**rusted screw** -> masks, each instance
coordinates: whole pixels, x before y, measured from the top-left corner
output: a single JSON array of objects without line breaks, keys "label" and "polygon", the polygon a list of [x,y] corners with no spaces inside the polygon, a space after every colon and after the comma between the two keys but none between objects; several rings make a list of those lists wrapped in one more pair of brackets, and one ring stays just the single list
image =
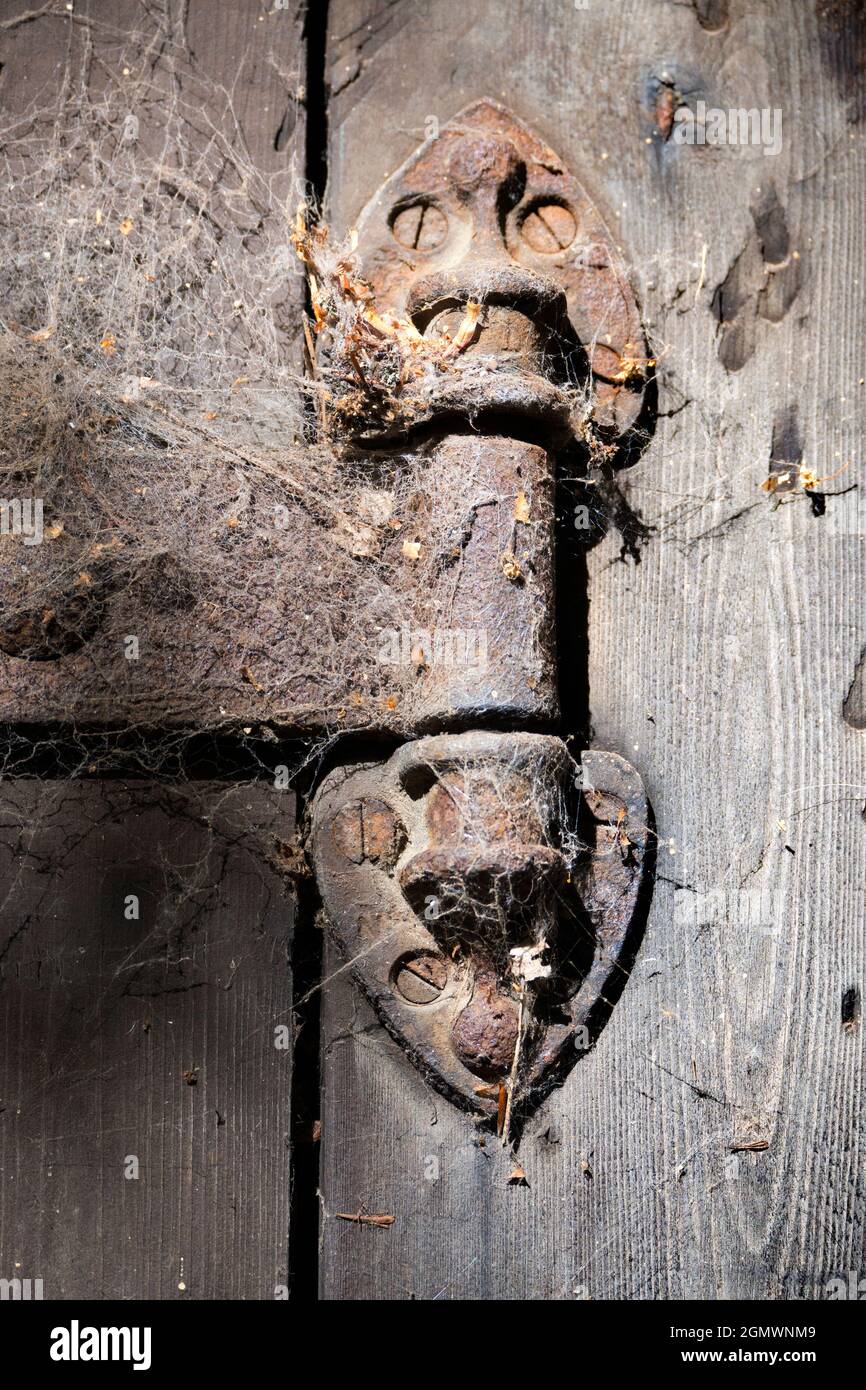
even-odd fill
[{"label": "rusted screw", "polygon": [[538,253],[549,255],[563,250],[571,244],[575,237],[577,226],[575,217],[567,207],[557,203],[544,203],[535,205],[523,220],[520,227],[521,235],[532,250]]},{"label": "rusted screw", "polygon": [[394,988],[408,1002],[415,1004],[425,1004],[433,1002],[442,992],[447,982],[447,964],[440,956],[425,952],[417,952],[402,957],[398,960],[394,972]]},{"label": "rusted screw", "polygon": [[340,810],[333,823],[334,839],[341,852],[355,864],[369,862],[388,871],[393,867],[406,843],[406,831],[388,803],[373,798],[353,802]]},{"label": "rusted screw", "polygon": [[444,243],[448,229],[448,222],[444,213],[432,203],[422,201],[398,210],[393,216],[391,222],[392,233],[399,244],[409,249],[428,251],[436,249]]}]

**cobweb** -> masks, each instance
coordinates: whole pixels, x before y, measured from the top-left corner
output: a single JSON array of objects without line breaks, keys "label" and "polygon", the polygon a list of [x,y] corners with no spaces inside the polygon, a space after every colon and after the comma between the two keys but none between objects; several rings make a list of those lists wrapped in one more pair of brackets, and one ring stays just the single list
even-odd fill
[{"label": "cobweb", "polygon": [[[120,34],[102,14],[72,16],[61,78],[2,119],[0,144],[0,499],[40,502],[40,543],[7,526],[0,537],[0,649],[4,670],[2,771],[93,775],[118,770],[175,777],[200,757],[208,772],[232,773],[224,740],[234,740],[237,771],[309,767],[343,733],[368,728],[406,737],[414,733],[409,695],[417,673],[414,651],[405,666],[381,665],[382,634],[417,627],[417,595],[430,592],[462,522],[458,506],[433,506],[427,449],[358,447],[356,422],[366,418],[407,433],[423,414],[423,379],[455,373],[470,400],[480,365],[461,358],[472,322],[419,351],[402,326],[367,313],[351,244],[333,245],[322,229],[311,243],[309,193],[297,161],[269,174],[250,153],[232,90],[206,78],[190,53],[180,7],[168,2],[141,7],[142,26]],[[568,483],[579,489],[589,470],[610,468],[613,446],[586,435],[563,462]],[[330,297],[317,303],[303,349],[299,332],[311,266]],[[302,122],[300,73],[280,71],[290,100],[285,129]],[[587,384],[569,384],[575,420],[588,418]],[[322,358],[312,338],[325,325],[331,350]],[[604,510],[587,490],[593,526],[604,524]],[[280,851],[287,873],[298,868],[289,851]],[[307,735],[294,752],[281,736]]]},{"label": "cobweb", "polygon": [[[201,729],[238,738],[287,727],[327,741],[353,729],[412,734],[413,662],[382,664],[383,635],[423,627],[418,596],[430,592],[460,521],[458,504],[434,507],[425,448],[360,449],[352,435],[359,416],[412,426],[420,376],[455,374],[471,398],[475,366],[460,353],[460,333],[417,354],[392,330],[356,352],[360,327],[352,250],[319,234],[316,254],[345,293],[331,297],[331,361],[322,368],[310,329],[301,335],[306,269],[297,211],[310,201],[297,156],[272,169],[249,150],[235,90],[204,74],[189,48],[184,7],[168,1],[140,8],[141,25],[122,32],[101,7],[80,16],[49,4],[34,23],[65,24],[68,40],[59,77],[30,94],[0,127],[0,499],[39,499],[45,536],[37,545],[6,527],[0,538],[0,649],[5,655],[0,718],[12,724],[39,719],[70,730],[108,726],[157,731],[166,738]],[[268,57],[290,99],[280,131],[302,127],[302,78],[272,54]],[[576,417],[586,408],[586,385],[572,386]],[[603,515],[592,490],[587,495],[594,525]],[[585,473],[585,460],[573,459],[564,470]]]},{"label": "cobweb", "polygon": [[[61,78],[3,121],[0,140],[0,499],[40,508],[41,542],[31,544],[11,512],[0,536],[0,650],[6,655],[0,717],[11,723],[40,719],[73,731],[96,724],[165,731],[203,729],[245,738],[244,730],[311,726],[324,737],[389,716],[393,679],[375,661],[381,627],[398,627],[406,603],[393,588],[395,535],[384,514],[384,492],[394,481],[380,462],[340,452],[318,429],[320,386],[306,373],[299,343],[306,283],[291,233],[307,192],[296,158],[270,174],[250,154],[232,91],[205,78],[190,53],[183,27],[183,6],[143,6],[141,29],[120,34],[102,14],[72,19]],[[300,73],[279,71],[291,98],[283,129],[302,120]],[[415,494],[411,466],[399,472],[403,496]]]}]

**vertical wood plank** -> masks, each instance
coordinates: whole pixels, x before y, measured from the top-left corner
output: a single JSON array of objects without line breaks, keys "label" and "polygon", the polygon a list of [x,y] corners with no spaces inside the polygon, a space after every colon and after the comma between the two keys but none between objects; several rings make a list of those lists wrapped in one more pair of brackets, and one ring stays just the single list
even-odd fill
[{"label": "vertical wood plank", "polygon": [[[641,462],[616,481],[623,503],[643,524],[632,556],[614,528],[590,556],[590,697],[595,746],[625,754],[642,772],[657,815],[659,850],[653,910],[634,972],[601,1039],[530,1124],[519,1151],[529,1187],[507,1185],[511,1158],[423,1084],[332,964],[323,1013],[322,1295],[327,1298],[649,1299],[823,1296],[828,1279],[864,1268],[862,1026],[849,1015],[866,973],[866,769],[862,729],[842,712],[863,652],[866,527],[861,499],[864,135],[854,73],[865,30],[855,7],[731,0],[711,24],[700,5],[538,3],[444,0],[432,6],[333,0],[330,23],[331,220],[345,230],[384,177],[423,139],[430,115],[444,121],[473,98],[496,97],[550,141],[620,233],[659,358],[659,422]],[[687,146],[663,137],[669,92],[681,103],[782,112],[780,148]],[[335,1218],[361,1206],[395,1215],[393,1227],[373,1231]],[[820,478],[851,465],[816,491],[834,495],[816,503],[799,483],[798,461]],[[769,494],[759,484],[791,464],[794,487]]]},{"label": "vertical wood plank", "polygon": [[[291,997],[287,954],[293,904],[276,846],[294,838],[292,798],[254,787],[5,781],[0,789],[0,1031],[0,1135],[3,1194],[0,1206],[0,1277],[43,1278],[45,1297],[275,1297],[288,1283],[290,1047],[276,1047],[276,1028],[291,1042]],[[305,52],[301,6],[262,6],[255,0],[78,0],[71,6],[0,1],[0,99],[17,159],[7,197],[18,226],[33,218],[22,168],[51,169],[54,111],[102,111],[98,142],[82,156],[84,187],[129,199],[134,223],[142,209],[143,185],[131,167],[165,170],[166,187],[150,182],[146,197],[164,195],[179,236],[214,212],[220,248],[229,259],[243,237],[244,264],[257,284],[257,264],[287,263],[274,330],[287,368],[300,370],[302,279],[291,272],[291,252],[274,229],[303,181]],[[106,680],[107,702],[83,715],[69,661],[30,663],[0,656],[0,680],[8,719],[120,724],[129,715],[153,728],[163,718],[118,707],[132,675],[116,644],[91,658]],[[201,694],[193,653],[210,640],[214,611],[236,614],[236,602],[195,613],[188,631],[172,611],[156,613],[154,644],[145,643],[137,691],[148,685],[163,709],[187,708],[184,681]],[[216,322],[223,356],[215,361],[212,333],[190,334],[179,289],[172,322],[189,352],[181,387],[211,389],[220,373],[231,383],[260,305],[250,290],[248,317]],[[287,399],[252,393],[243,417],[247,437],[286,439]],[[218,638],[206,663],[208,675],[243,689],[240,662]],[[122,631],[141,632],[148,599],[133,580]],[[158,565],[166,499],[157,497],[150,532]],[[213,466],[209,495],[218,502],[231,466]],[[218,695],[183,723],[227,714]],[[39,245],[13,261],[25,279],[43,252]],[[140,896],[141,918],[124,918],[124,897]],[[249,627],[256,627],[255,599],[245,594]],[[160,666],[160,632],[169,651]],[[230,568],[225,593],[237,591]]]},{"label": "vertical wood plank", "polygon": [[[34,551],[26,568],[15,538],[4,537],[0,590],[0,716],[4,721],[197,727],[313,717],[326,695],[290,596],[311,567],[310,550],[327,549],[290,476],[301,451],[304,278],[287,233],[304,190],[306,52],[303,7],[244,0],[90,0],[39,6],[0,0],[0,239],[3,249],[3,350],[17,371],[5,373],[1,405],[8,424],[0,463],[11,495],[40,478],[46,529],[62,525],[61,545]],[[69,573],[90,575],[70,609],[84,639],[61,660],[6,660],[34,589],[51,596],[30,621],[43,625]],[[60,469],[50,467],[54,416],[83,448]],[[140,639],[135,664],[124,657],[124,634]],[[108,431],[100,439],[77,425],[92,416]],[[18,393],[35,398],[33,411],[19,408]]]},{"label": "vertical wood plank", "polygon": [[254,784],[165,786],[119,781],[57,783],[21,780],[3,783],[0,809],[0,1277],[42,1279],[45,1298],[269,1299],[283,1296],[288,1282],[291,995],[288,958],[294,899],[280,867],[280,849],[294,837],[291,797]]}]

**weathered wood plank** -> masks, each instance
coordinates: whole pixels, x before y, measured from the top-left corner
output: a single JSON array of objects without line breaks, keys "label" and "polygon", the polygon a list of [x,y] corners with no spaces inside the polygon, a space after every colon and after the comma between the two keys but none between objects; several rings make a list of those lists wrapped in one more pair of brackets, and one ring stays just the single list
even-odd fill
[{"label": "weathered wood plank", "polygon": [[[36,7],[0,0],[0,124],[3,357],[2,389],[4,496],[39,495],[52,542],[28,551],[4,530],[0,617],[0,719],[15,721],[221,725],[263,718],[297,722],[329,702],[330,667],[318,659],[294,597],[311,567],[330,551],[324,527],[301,503],[292,476],[300,464],[303,275],[287,234],[304,189],[305,71],[302,6],[263,7],[255,0],[170,0],[156,6],[130,0]],[[18,648],[44,629],[51,659],[23,660]],[[70,455],[65,471],[56,466],[58,429]],[[125,636],[136,636],[139,655],[127,660]]]},{"label": "weathered wood plank", "polygon": [[[842,715],[862,651],[866,532],[861,489],[816,505],[801,486],[767,495],[760,481],[799,459],[819,477],[850,467],[818,490],[836,494],[861,482],[864,169],[862,94],[855,74],[865,35],[859,6],[736,0],[712,7],[629,1],[583,8],[548,0],[499,5],[486,0],[442,0],[431,7],[336,0],[330,11],[331,216],[340,229],[350,226],[380,182],[430,130],[474,98],[494,96],[549,140],[618,229],[659,354],[660,417],[650,448],[618,484],[628,506],[651,528],[630,560],[613,530],[590,556],[589,686],[594,745],[627,755],[643,774],[658,818],[659,852],[653,910],[633,974],[600,1041],[528,1127],[519,1153],[530,1186],[507,1186],[510,1157],[427,1089],[339,974],[326,986],[323,1049],[323,1296],[327,1298],[755,1298],[821,1294],[829,1278],[863,1268],[862,1026],[850,1016],[866,970],[864,735]],[[688,106],[781,110],[781,148],[687,146],[663,138],[672,93]],[[396,1216],[389,1229],[362,1228],[334,1218],[361,1207]]]},{"label": "weathered wood plank", "polygon": [[44,1298],[269,1298],[286,1295],[289,1246],[289,1120],[292,1020],[288,956],[294,899],[280,866],[279,844],[292,841],[294,821],[291,796],[257,784],[164,786],[122,781],[44,782],[4,781],[0,814],[0,1277],[42,1279]]}]

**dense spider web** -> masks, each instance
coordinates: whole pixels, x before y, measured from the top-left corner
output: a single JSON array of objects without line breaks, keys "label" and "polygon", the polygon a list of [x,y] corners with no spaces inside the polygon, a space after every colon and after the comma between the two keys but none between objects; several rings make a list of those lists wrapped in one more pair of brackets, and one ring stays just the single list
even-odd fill
[{"label": "dense spider web", "polygon": [[[33,749],[21,727],[50,728],[68,766],[102,771],[116,757],[118,738],[138,769],[180,768],[193,755],[212,767],[219,740],[231,739],[269,767],[288,756],[276,735],[307,733],[300,763],[353,728],[413,734],[412,691],[419,674],[418,643],[401,643],[401,661],[382,663],[383,636],[423,630],[417,598],[434,590],[445,555],[466,523],[459,495],[433,506],[429,450],[424,447],[359,448],[352,433],[357,412],[389,411],[405,430],[419,413],[418,370],[398,332],[364,356],[354,351],[363,320],[348,285],[357,284],[351,247],[319,237],[316,268],[330,295],[324,355],[301,347],[305,271],[298,254],[298,209],[308,202],[298,154],[270,173],[249,149],[233,88],[208,77],[194,60],[184,27],[184,8],[168,1],[140,8],[141,25],[121,31],[106,13],[48,16],[69,29],[60,76],[19,103],[0,127],[0,497],[40,499],[44,534],[40,545],[14,533],[0,535],[0,634],[4,679],[0,716],[11,729],[3,748],[6,771],[33,766]],[[609,513],[596,487],[610,461],[610,447],[583,439],[562,457],[564,530],[573,542],[599,535]],[[433,345],[419,375],[454,374],[469,403],[479,376],[492,368]],[[291,98],[285,127],[300,122],[301,75],[270,55]],[[576,376],[568,386],[578,436],[588,413],[587,384]],[[587,514],[576,538],[570,508]],[[450,633],[447,610],[436,623]]]}]

